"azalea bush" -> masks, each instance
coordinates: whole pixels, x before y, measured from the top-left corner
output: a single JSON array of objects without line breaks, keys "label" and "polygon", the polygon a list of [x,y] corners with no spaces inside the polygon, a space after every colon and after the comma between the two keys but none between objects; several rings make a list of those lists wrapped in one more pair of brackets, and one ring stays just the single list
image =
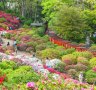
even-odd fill
[{"label": "azalea bush", "polygon": [[61,62],[63,63],[58,63],[54,68],[59,71],[61,72],[65,72],[64,67],[65,69],[65,63]]},{"label": "azalea bush", "polygon": [[1,62],[0,63],[0,68],[5,70],[6,69],[14,69],[16,65],[17,64],[12,61],[3,61]]},{"label": "azalea bush", "polygon": [[50,79],[46,79],[48,80],[43,79],[41,80],[39,80],[36,85],[38,86],[36,87],[40,90],[64,90],[62,89],[71,90],[76,90],[74,89],[79,90],[80,90],[81,87],[82,90],[86,89],[84,90],[89,89],[90,90],[94,88],[86,83],[84,83],[80,84],[78,80],[70,79],[62,80],[64,79],[56,79],[58,80]]},{"label": "azalea bush", "polygon": [[4,18],[0,18],[0,23],[2,23],[6,21],[6,19]]},{"label": "azalea bush", "polygon": [[96,45],[94,45],[90,47],[89,50],[92,51],[96,51]]},{"label": "azalea bush", "polygon": [[84,57],[88,59],[88,60],[92,58],[93,57],[92,53],[91,53],[87,51],[85,52],[72,52],[74,53],[71,53],[77,57]]},{"label": "azalea bush", "polygon": [[90,65],[91,67],[95,67],[96,65],[96,58],[92,58],[91,60],[90,58]]},{"label": "azalea bush", "polygon": [[82,57],[78,57],[77,59],[77,63],[83,64],[84,65],[89,66],[89,60],[88,62],[87,58]]},{"label": "azalea bush", "polygon": [[67,55],[62,56],[62,60],[66,65],[75,64],[77,63],[76,56],[71,54],[67,54]]},{"label": "azalea bush", "polygon": [[13,73],[10,73],[6,76],[8,76],[8,82],[11,83],[26,83],[30,81],[34,81],[34,82],[38,81],[40,77],[39,76],[39,75],[34,72],[31,67],[27,66],[22,66],[20,67],[12,72]]},{"label": "azalea bush", "polygon": [[73,54],[71,53],[75,52],[75,48],[70,48],[65,50],[65,54]]},{"label": "azalea bush", "polygon": [[88,70],[86,73],[86,77],[85,77],[87,81],[87,82],[92,84],[96,82],[96,72],[95,72],[92,70]]},{"label": "azalea bush", "polygon": [[[31,81],[36,82],[39,80],[40,76],[38,73],[34,72],[34,71],[31,66],[21,66],[19,65],[18,67],[17,63],[16,63],[12,61],[2,61],[4,62],[0,62],[0,76],[6,75],[6,79],[5,77],[3,84],[6,88],[10,89],[14,88],[18,88],[17,85],[22,83],[23,84],[19,87],[22,88],[24,87],[22,86],[23,85],[26,84],[26,83]],[[27,87],[24,86],[25,89]],[[2,85],[1,87],[3,87]]]},{"label": "azalea bush", "polygon": [[37,55],[43,59],[46,59],[44,58],[48,57],[52,59],[61,57],[60,56],[60,52],[57,50],[50,48],[48,49],[43,50],[40,52],[41,51],[37,52]]}]

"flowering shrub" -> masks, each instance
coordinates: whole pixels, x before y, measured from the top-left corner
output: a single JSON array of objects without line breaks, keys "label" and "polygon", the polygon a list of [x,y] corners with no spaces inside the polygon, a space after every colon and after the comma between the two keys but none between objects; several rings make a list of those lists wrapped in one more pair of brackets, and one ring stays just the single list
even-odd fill
[{"label": "flowering shrub", "polygon": [[36,46],[36,51],[40,51],[46,49],[46,44],[44,43],[42,44],[40,44]]},{"label": "flowering shrub", "polygon": [[0,47],[0,52],[4,52],[5,51],[3,47]]},{"label": "flowering shrub", "polygon": [[36,88],[35,87],[35,83],[33,82],[28,82],[27,84],[27,88],[32,89]]},{"label": "flowering shrub", "polygon": [[77,71],[84,71],[88,70],[88,67],[82,64],[77,64],[74,66]]},{"label": "flowering shrub", "polygon": [[2,23],[6,21],[6,19],[4,18],[0,18],[0,23]]},{"label": "flowering shrub", "polygon": [[66,65],[65,68],[65,70],[74,69],[75,69],[75,65]]},{"label": "flowering shrub", "polygon": [[27,44],[25,43],[20,43],[22,44],[18,44],[18,48],[19,50],[24,51],[27,49]]},{"label": "flowering shrub", "polygon": [[84,65],[89,66],[89,62],[86,58],[82,57],[78,57],[77,60],[77,62]]},{"label": "flowering shrub", "polygon": [[16,65],[17,64],[12,61],[3,61],[1,62],[0,63],[0,68],[2,69],[6,69],[15,68]]},{"label": "flowering shrub", "polygon": [[74,54],[77,58],[80,57],[84,57],[88,59],[88,60],[92,58],[93,57],[92,53],[91,53],[87,51],[85,52],[73,52],[73,56]]},{"label": "flowering shrub", "polygon": [[71,69],[66,72],[73,78],[76,79],[78,74],[77,75],[77,71],[75,69]]},{"label": "flowering shrub", "polygon": [[22,83],[20,82],[25,83],[32,81],[36,82],[37,81],[38,81],[40,76],[36,73],[34,72],[30,66],[22,66],[20,67],[7,75],[8,77],[8,82],[11,83]]},{"label": "flowering shrub", "polygon": [[30,39],[31,38],[28,34],[27,36],[23,36],[21,39],[22,41],[26,41]]},{"label": "flowering shrub", "polygon": [[96,72],[96,67],[95,68],[94,66],[93,71]]},{"label": "flowering shrub", "polygon": [[77,60],[76,62],[76,56],[71,54],[67,54],[69,55],[64,55],[62,58],[62,62],[63,60],[66,65],[76,64]]},{"label": "flowering shrub", "polygon": [[96,51],[96,46],[92,46],[88,49],[91,51]]},{"label": "flowering shrub", "polygon": [[92,58],[91,60],[90,58],[90,65],[91,67],[95,67],[96,65],[96,58]]},{"label": "flowering shrub", "polygon": [[48,57],[52,59],[61,57],[60,56],[60,55],[59,51],[56,50],[52,48],[53,49],[50,48],[48,49],[46,49],[38,52],[37,55],[43,59],[46,59],[44,58]]},{"label": "flowering shrub", "polygon": [[88,83],[92,83],[96,82],[96,72],[92,71],[94,70],[90,70],[86,72],[86,78]]},{"label": "flowering shrub", "polygon": [[65,90],[63,89],[68,90],[79,90],[81,86],[81,89],[86,89],[84,90],[88,89],[92,90],[89,88],[93,88],[91,86],[86,83],[84,83],[80,84],[78,80],[71,79],[69,78],[70,79],[65,79],[65,80],[58,78],[60,79],[55,80],[51,79],[45,80],[46,79],[39,80],[37,84],[36,84],[38,88],[38,89],[43,90]]},{"label": "flowering shrub", "polygon": [[55,69],[61,72],[64,72],[65,64],[63,63],[58,63],[55,67]]},{"label": "flowering shrub", "polygon": [[70,54],[76,51],[75,50],[74,48],[70,48],[65,50],[65,54]]}]

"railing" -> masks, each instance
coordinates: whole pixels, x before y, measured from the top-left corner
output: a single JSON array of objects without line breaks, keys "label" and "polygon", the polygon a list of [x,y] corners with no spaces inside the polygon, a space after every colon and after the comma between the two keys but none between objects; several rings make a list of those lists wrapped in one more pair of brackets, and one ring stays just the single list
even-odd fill
[{"label": "railing", "polygon": [[[59,38],[60,37],[51,37],[50,35],[50,40],[51,42],[60,46],[62,46],[66,48],[66,49],[70,48],[74,48],[78,51],[80,52],[87,51],[89,50],[85,47],[81,47],[83,46],[73,44],[69,41],[64,40]],[[96,51],[88,51],[91,52],[96,58]]]}]

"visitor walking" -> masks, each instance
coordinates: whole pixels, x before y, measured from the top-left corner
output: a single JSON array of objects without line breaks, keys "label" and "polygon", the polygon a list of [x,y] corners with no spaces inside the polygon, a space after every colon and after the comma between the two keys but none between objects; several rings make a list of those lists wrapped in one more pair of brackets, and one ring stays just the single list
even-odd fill
[{"label": "visitor walking", "polygon": [[46,57],[46,59],[45,63],[48,68],[51,68],[51,63],[48,57]]},{"label": "visitor walking", "polygon": [[15,40],[14,39],[13,46],[14,48],[17,44],[17,41]]},{"label": "visitor walking", "polygon": [[84,72],[80,72],[79,77],[79,82],[82,83],[83,83],[83,78],[84,80],[83,73]]},{"label": "visitor walking", "polygon": [[10,46],[10,42],[7,42],[7,46]]},{"label": "visitor walking", "polygon": [[1,35],[0,36],[0,46],[2,46],[3,42]]},{"label": "visitor walking", "polygon": [[14,49],[17,55],[18,48],[17,50],[17,43],[14,47]]},{"label": "visitor walking", "polygon": [[18,41],[14,40],[13,45],[14,50],[16,53],[17,55],[17,49],[18,51],[17,46],[17,42]]}]

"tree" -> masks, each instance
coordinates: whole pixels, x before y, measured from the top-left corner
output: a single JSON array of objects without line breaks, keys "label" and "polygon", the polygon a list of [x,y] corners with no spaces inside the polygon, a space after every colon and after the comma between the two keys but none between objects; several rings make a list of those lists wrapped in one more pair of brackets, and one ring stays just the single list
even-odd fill
[{"label": "tree", "polygon": [[87,31],[89,28],[82,17],[81,10],[74,7],[70,7],[65,5],[62,5],[59,9],[59,11],[57,11],[52,19],[51,18],[50,25],[52,29],[53,27],[54,31],[55,29],[58,35],[59,36],[64,39],[69,40],[76,40],[74,41],[79,40],[83,38],[84,38],[84,32],[83,32],[87,27]]},{"label": "tree", "polygon": [[45,19],[46,20],[49,22],[51,18],[52,18],[55,13],[55,12],[58,8],[59,7],[63,4],[62,0],[42,0],[41,4],[43,9],[42,12],[43,15],[44,13]]},{"label": "tree", "polygon": [[84,15],[85,16],[83,16],[89,26],[90,26],[93,33],[96,31],[96,10],[95,9],[93,10],[85,10],[83,11]]},{"label": "tree", "polygon": [[0,0],[0,2],[1,2],[3,6],[3,10],[5,10],[6,6],[5,7],[6,0]]}]

